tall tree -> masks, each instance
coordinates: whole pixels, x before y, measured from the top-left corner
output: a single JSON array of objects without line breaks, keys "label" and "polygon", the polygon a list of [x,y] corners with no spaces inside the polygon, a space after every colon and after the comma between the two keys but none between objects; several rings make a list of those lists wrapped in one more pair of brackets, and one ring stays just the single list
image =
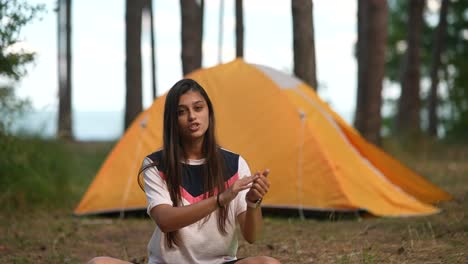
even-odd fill
[{"label": "tall tree", "polygon": [[142,14],[143,8],[145,4],[143,0],[126,0],[126,18],[125,16],[126,24],[126,88],[125,121],[124,125],[126,130],[130,125],[131,123],[142,110],[142,78],[141,49]]},{"label": "tall tree", "polygon": [[380,144],[381,112],[382,97],[381,96],[382,86],[385,68],[385,58],[387,35],[388,7],[386,0],[358,0],[358,38],[357,49],[358,71],[358,90],[355,121],[355,126],[367,140],[375,144]]},{"label": "tall tree", "polygon": [[58,123],[58,137],[66,139],[73,139],[72,126],[72,73],[71,69],[72,63],[71,48],[71,10],[72,0],[59,0],[58,5],[58,27],[59,25],[58,34],[58,56],[59,100]]},{"label": "tall tree", "polygon": [[428,116],[429,124],[428,131],[429,135],[434,137],[437,136],[438,116],[437,117],[438,98],[439,73],[441,69],[441,56],[444,51],[445,47],[447,27],[447,14],[448,10],[449,0],[442,0],[441,7],[439,13],[439,22],[434,35],[432,55],[432,60],[430,73],[431,79],[431,87],[430,87]]},{"label": "tall tree", "polygon": [[420,55],[421,37],[423,22],[423,13],[425,4],[425,0],[413,0],[409,2],[409,10],[407,40],[407,48],[405,56],[402,62],[401,89],[401,93],[398,106],[397,125],[397,133],[405,137],[413,137],[419,135],[421,130],[420,127],[420,70]]},{"label": "tall tree", "polygon": [[151,57],[151,67],[152,85],[152,89],[153,99],[154,101],[157,97],[157,93],[156,72],[156,49],[155,36],[154,19],[153,4],[153,0],[147,0],[146,4],[144,9],[149,16],[150,24],[150,35]]},{"label": "tall tree", "polygon": [[244,34],[243,13],[243,0],[236,0],[235,3],[235,11],[236,25],[235,29],[236,33],[236,57],[239,58],[243,58],[244,54]]},{"label": "tall tree", "polygon": [[315,52],[314,27],[313,22],[313,4],[312,0],[291,0],[293,24],[293,39],[294,61],[294,71],[295,75],[304,81],[314,89],[317,89],[316,65]]},{"label": "tall tree", "polygon": [[201,67],[202,63],[202,50],[203,28],[203,20],[204,0],[180,0],[181,12],[181,28],[182,52],[181,56],[182,60],[183,76]]},{"label": "tall tree", "polygon": [[221,64],[222,62],[223,45],[223,41],[224,21],[224,0],[219,0],[219,26],[218,45],[218,64]]}]

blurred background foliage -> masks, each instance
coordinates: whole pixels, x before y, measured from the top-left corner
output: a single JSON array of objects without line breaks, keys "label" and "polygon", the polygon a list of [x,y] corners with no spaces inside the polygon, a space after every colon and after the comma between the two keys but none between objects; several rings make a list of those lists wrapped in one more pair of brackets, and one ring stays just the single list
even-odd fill
[{"label": "blurred background foliage", "polygon": [[[446,35],[444,43],[444,50],[441,56],[441,66],[438,74],[440,79],[439,92],[439,107],[438,112],[440,120],[439,129],[439,137],[449,142],[468,142],[468,136],[468,8],[468,1],[449,1],[447,16],[447,22]],[[389,0],[388,43],[386,57],[386,76],[392,84],[399,84],[401,77],[401,69],[402,59],[407,46],[406,42],[409,1],[403,0]],[[421,65],[420,69],[421,77],[421,104],[422,128],[427,130],[428,123],[426,116],[428,109],[428,101],[433,50],[435,43],[434,39],[439,19],[439,9],[435,9],[428,5],[424,11],[424,18],[421,33],[422,43],[420,47]],[[384,126],[393,126],[394,113],[384,121]],[[388,99],[386,103],[392,105],[394,110],[397,100]],[[428,1],[428,4],[440,5],[440,1]]]}]

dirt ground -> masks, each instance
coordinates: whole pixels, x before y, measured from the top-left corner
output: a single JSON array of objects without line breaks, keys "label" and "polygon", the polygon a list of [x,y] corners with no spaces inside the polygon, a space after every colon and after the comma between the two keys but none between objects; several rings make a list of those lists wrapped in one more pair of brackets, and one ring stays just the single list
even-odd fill
[{"label": "dirt ground", "polygon": [[[267,255],[275,257],[283,263],[468,263],[468,221],[466,215],[468,211],[468,150],[450,152],[446,155],[422,156],[407,155],[406,159],[415,169],[452,194],[456,200],[437,205],[443,210],[439,214],[423,217],[395,218],[355,217],[351,219],[304,219],[270,216],[265,218],[264,236],[257,244],[250,245],[241,240],[238,256]],[[44,210],[28,210],[0,214],[0,263],[83,263],[95,256],[106,255],[138,263],[144,263],[146,259],[146,246],[155,226],[150,219],[143,217],[118,218],[94,217],[75,217],[71,215],[72,208]]]}]

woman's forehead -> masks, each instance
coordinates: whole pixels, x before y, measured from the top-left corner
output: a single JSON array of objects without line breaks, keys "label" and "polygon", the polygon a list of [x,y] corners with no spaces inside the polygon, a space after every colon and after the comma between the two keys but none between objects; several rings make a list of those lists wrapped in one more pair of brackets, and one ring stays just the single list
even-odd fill
[{"label": "woman's forehead", "polygon": [[203,96],[197,91],[191,91],[191,90],[185,93],[180,96],[178,105],[191,105],[195,103],[201,102],[205,102],[205,100]]}]

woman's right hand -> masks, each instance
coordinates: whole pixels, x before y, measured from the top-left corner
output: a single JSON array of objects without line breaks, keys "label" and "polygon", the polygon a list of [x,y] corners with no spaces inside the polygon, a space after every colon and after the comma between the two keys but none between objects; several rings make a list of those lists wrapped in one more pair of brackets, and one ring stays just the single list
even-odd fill
[{"label": "woman's right hand", "polygon": [[254,176],[250,176],[239,179],[234,182],[229,188],[219,195],[219,202],[223,207],[231,201],[235,199],[235,198],[239,192],[250,188],[251,187],[251,183],[255,181],[259,176],[256,173]]}]

